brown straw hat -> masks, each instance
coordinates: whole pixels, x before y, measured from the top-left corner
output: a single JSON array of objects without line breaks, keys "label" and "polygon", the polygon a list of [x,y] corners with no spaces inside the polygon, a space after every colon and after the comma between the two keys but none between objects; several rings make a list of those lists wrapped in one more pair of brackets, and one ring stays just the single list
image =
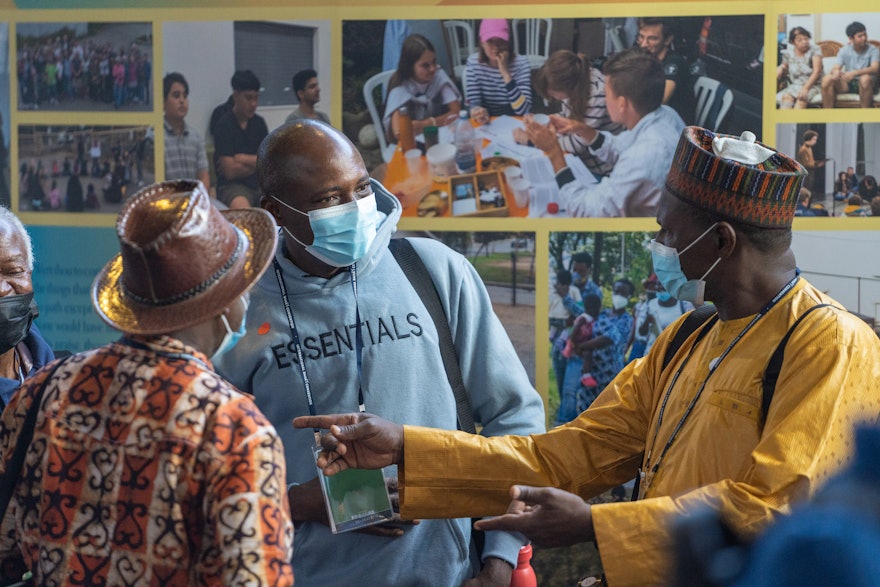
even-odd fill
[{"label": "brown straw hat", "polygon": [[261,277],[274,256],[278,237],[274,220],[267,211],[255,208],[220,211],[214,207],[203,185],[196,181],[170,181],[149,186],[135,193],[120,212],[116,225],[121,252],[101,270],[92,285],[92,303],[101,318],[115,329],[134,334],[165,334],[197,324],[220,314]]}]

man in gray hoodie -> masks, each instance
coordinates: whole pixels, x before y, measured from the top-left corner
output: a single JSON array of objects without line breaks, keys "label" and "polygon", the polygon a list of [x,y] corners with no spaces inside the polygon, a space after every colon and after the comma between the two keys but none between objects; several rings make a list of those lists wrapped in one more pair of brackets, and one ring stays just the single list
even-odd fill
[{"label": "man in gray hoodie", "polygon": [[[448,429],[457,428],[456,402],[439,352],[437,327],[388,247],[402,210],[400,202],[369,176],[360,153],[341,132],[310,119],[276,129],[260,146],[257,168],[264,208],[274,215],[282,233],[274,265],[252,291],[247,334],[216,366],[241,389],[254,394],[258,406],[278,428],[285,446],[292,517],[296,523],[294,565],[298,580],[307,585],[344,585],[356,577],[365,585],[423,585],[456,587],[464,583],[507,586],[523,538],[519,534],[488,532],[480,563],[471,555],[471,519],[426,520],[418,524],[377,528],[382,535],[353,532],[332,535],[316,476],[312,431],[292,429],[291,418],[302,415],[357,410],[359,406],[393,420]],[[485,436],[538,433],[544,430],[544,408],[492,307],[480,278],[465,258],[432,239],[409,239],[430,273],[448,321],[473,416]]]}]

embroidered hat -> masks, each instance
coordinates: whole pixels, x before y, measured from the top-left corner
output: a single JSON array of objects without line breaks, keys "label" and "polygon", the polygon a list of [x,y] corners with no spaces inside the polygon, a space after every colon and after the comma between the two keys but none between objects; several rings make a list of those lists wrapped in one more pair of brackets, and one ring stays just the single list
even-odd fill
[{"label": "embroidered hat", "polygon": [[482,19],[479,29],[479,38],[481,42],[486,42],[494,37],[509,42],[510,36],[508,21],[505,19]]},{"label": "embroidered hat", "polygon": [[277,244],[277,230],[272,216],[264,210],[255,208],[220,211],[212,205],[210,197],[200,181],[168,181],[143,188],[125,203],[118,217],[116,226],[121,252],[107,263],[93,282],[91,293],[93,305],[100,317],[111,326],[126,333],[141,334],[165,334],[200,323],[221,313],[258,280],[273,258]]},{"label": "embroidered hat", "polygon": [[665,185],[667,190],[680,199],[695,207],[741,223],[768,228],[783,228],[791,226],[797,202],[797,197],[807,171],[795,160],[755,141],[755,134],[745,131],[740,138],[727,135],[721,135],[699,127],[691,126],[683,129]]}]

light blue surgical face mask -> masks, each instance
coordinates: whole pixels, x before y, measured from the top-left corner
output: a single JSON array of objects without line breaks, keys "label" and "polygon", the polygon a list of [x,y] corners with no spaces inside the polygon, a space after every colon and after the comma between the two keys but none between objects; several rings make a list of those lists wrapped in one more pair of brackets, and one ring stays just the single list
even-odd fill
[{"label": "light blue surgical face mask", "polygon": [[679,257],[717,226],[717,222],[711,226],[686,247],[679,252],[674,248],[666,246],[652,239],[649,245],[652,255],[652,259],[655,273],[667,294],[679,300],[689,301],[700,306],[704,302],[705,284],[704,279],[715,267],[720,262],[721,256],[717,259],[701,278],[689,280],[681,269]]},{"label": "light blue surgical face mask", "polygon": [[318,260],[333,267],[349,267],[364,256],[375,239],[380,218],[377,208],[375,194],[371,192],[368,196],[340,205],[305,212],[301,211],[273,196],[278,203],[300,214],[307,216],[314,237],[312,245],[308,245],[299,240],[287,227],[283,227],[286,233]]},{"label": "light blue surgical face mask", "polygon": [[664,291],[665,292],[659,292],[657,293],[657,297],[659,301],[666,302],[672,299],[672,295],[668,292]]},{"label": "light blue surgical face mask", "polygon": [[244,303],[244,310],[242,314],[241,324],[237,331],[233,331],[225,314],[221,314],[220,317],[226,330],[226,333],[219,346],[211,356],[211,361],[214,362],[219,359],[222,355],[230,351],[240,340],[246,334],[246,316],[249,303],[247,298],[243,297],[240,298]]}]

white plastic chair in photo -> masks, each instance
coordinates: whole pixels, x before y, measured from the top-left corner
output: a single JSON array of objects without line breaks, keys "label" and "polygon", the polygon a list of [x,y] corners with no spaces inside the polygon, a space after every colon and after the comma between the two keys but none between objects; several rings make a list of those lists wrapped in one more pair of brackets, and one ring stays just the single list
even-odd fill
[{"label": "white plastic chair in photo", "polygon": [[456,79],[461,80],[467,59],[476,49],[474,33],[473,27],[471,23],[463,20],[444,20],[443,22],[452,68]]},{"label": "white plastic chair in photo", "polygon": [[[382,157],[385,162],[390,162],[397,146],[395,143],[388,143],[386,139],[380,108],[384,108],[384,100],[387,93],[387,85],[395,70],[388,70],[376,74],[368,79],[364,85],[363,90],[364,97],[376,134],[379,144]],[[377,99],[376,92],[378,88],[380,91]]]},{"label": "white plastic chair in photo", "polygon": [[733,104],[733,94],[732,90],[717,80],[702,75],[695,81],[694,92],[696,99],[696,125],[716,132]]},{"label": "white plastic chair in photo", "polygon": [[[513,19],[511,25],[513,36],[513,46],[517,53],[526,57],[529,61],[532,69],[539,69],[549,56],[552,25],[552,18],[536,18],[534,19]],[[524,38],[520,38],[520,27],[524,27]]]}]

